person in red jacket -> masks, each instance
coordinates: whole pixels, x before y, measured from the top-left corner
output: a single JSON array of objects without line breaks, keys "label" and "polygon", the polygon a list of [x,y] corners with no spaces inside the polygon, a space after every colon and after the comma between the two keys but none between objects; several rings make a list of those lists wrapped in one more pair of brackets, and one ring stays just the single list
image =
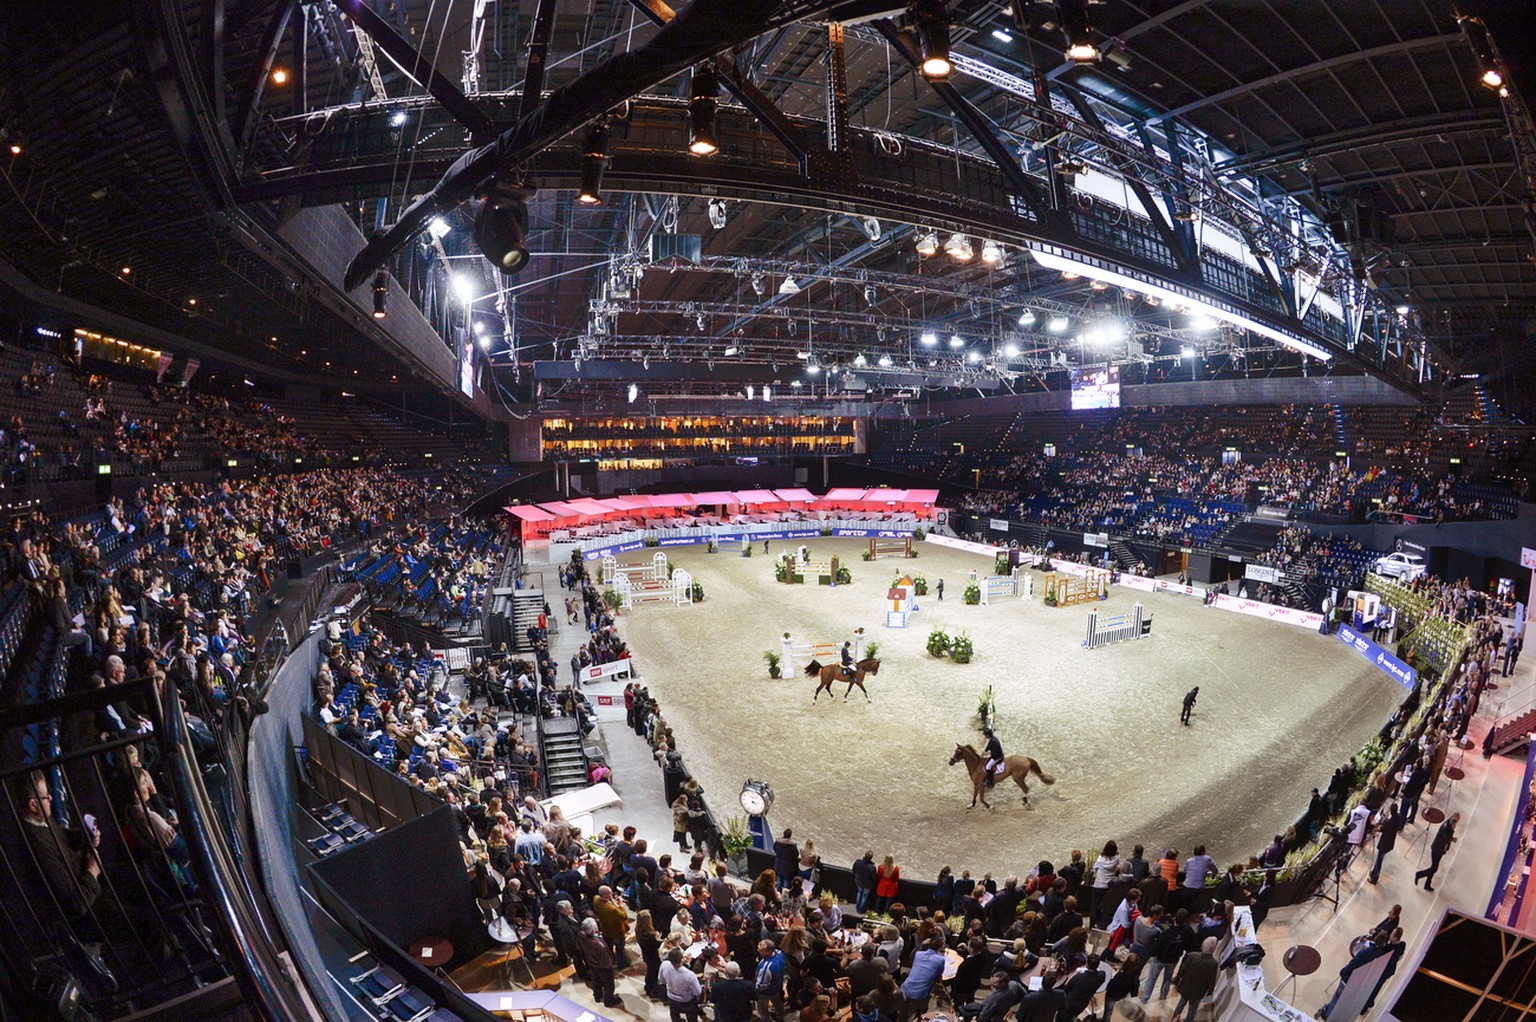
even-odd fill
[{"label": "person in red jacket", "polygon": [[893,855],[887,854],[877,870],[874,909],[875,914],[884,914],[888,912],[891,904],[899,892],[900,869],[894,862]]}]

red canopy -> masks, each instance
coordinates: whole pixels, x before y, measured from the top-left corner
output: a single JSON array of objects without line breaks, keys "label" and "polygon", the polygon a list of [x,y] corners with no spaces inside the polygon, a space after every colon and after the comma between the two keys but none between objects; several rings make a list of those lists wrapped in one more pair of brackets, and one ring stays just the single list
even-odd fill
[{"label": "red canopy", "polygon": [[583,517],[585,513],[566,502],[552,501],[545,502],[539,506],[553,513],[555,517],[562,519],[571,519]]},{"label": "red canopy", "polygon": [[824,503],[857,503],[861,502],[866,492],[864,488],[834,488],[821,498],[819,502]]},{"label": "red canopy", "polygon": [[504,507],[504,511],[526,522],[536,522],[549,521],[555,519],[555,515],[537,506],[529,505],[513,505]]},{"label": "red canopy", "polygon": [[743,505],[753,505],[760,504],[781,503],[782,499],[772,491],[766,490],[750,490],[748,491],[737,491],[735,495],[737,502]]},{"label": "red canopy", "polygon": [[870,490],[862,497],[865,503],[883,504],[904,503],[908,500],[909,491],[902,489],[879,488]]},{"label": "red canopy", "polygon": [[736,495],[730,491],[707,491],[693,494],[696,503],[701,506],[707,506],[737,504],[738,500]]},{"label": "red canopy", "polygon": [[646,497],[652,508],[690,507],[696,506],[697,502],[692,494],[686,493],[678,493],[674,494],[662,494],[650,495]]},{"label": "red canopy", "polygon": [[931,505],[937,502],[940,492],[936,489],[912,489],[907,492],[906,503],[911,504],[918,504]]},{"label": "red canopy", "polygon": [[600,501],[589,498],[579,498],[566,503],[583,515],[596,516],[611,513],[612,509]]},{"label": "red canopy", "polygon": [[789,489],[781,489],[774,491],[781,500],[788,502],[810,503],[818,499],[809,491],[802,488],[791,488]]}]

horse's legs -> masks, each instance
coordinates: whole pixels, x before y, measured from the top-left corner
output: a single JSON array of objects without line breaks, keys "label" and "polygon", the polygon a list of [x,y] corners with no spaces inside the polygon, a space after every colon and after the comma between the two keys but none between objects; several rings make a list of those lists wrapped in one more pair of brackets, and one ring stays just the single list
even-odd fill
[{"label": "horse's legs", "polygon": [[1027,772],[1022,772],[1014,778],[1022,792],[1022,802],[1024,806],[1030,807],[1029,796],[1029,788],[1025,779]]},{"label": "horse's legs", "polygon": [[866,689],[861,680],[857,684],[861,691],[866,697],[866,702],[871,702],[869,695]]}]

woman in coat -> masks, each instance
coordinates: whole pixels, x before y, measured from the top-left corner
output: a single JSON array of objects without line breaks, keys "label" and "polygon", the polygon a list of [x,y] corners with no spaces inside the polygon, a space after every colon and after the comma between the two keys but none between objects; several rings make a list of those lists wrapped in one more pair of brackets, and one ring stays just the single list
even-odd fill
[{"label": "woman in coat", "polygon": [[900,868],[895,864],[893,855],[887,854],[876,871],[876,877],[874,911],[877,915],[887,913],[899,890]]}]

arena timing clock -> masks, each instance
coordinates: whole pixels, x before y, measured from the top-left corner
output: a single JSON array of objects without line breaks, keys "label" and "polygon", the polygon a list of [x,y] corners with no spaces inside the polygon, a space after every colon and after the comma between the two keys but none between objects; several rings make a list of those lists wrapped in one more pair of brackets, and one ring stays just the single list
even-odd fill
[{"label": "arena timing clock", "polygon": [[767,782],[748,779],[744,784],[739,797],[740,804],[744,811],[752,816],[765,816],[774,801],[774,793],[772,788]]}]

